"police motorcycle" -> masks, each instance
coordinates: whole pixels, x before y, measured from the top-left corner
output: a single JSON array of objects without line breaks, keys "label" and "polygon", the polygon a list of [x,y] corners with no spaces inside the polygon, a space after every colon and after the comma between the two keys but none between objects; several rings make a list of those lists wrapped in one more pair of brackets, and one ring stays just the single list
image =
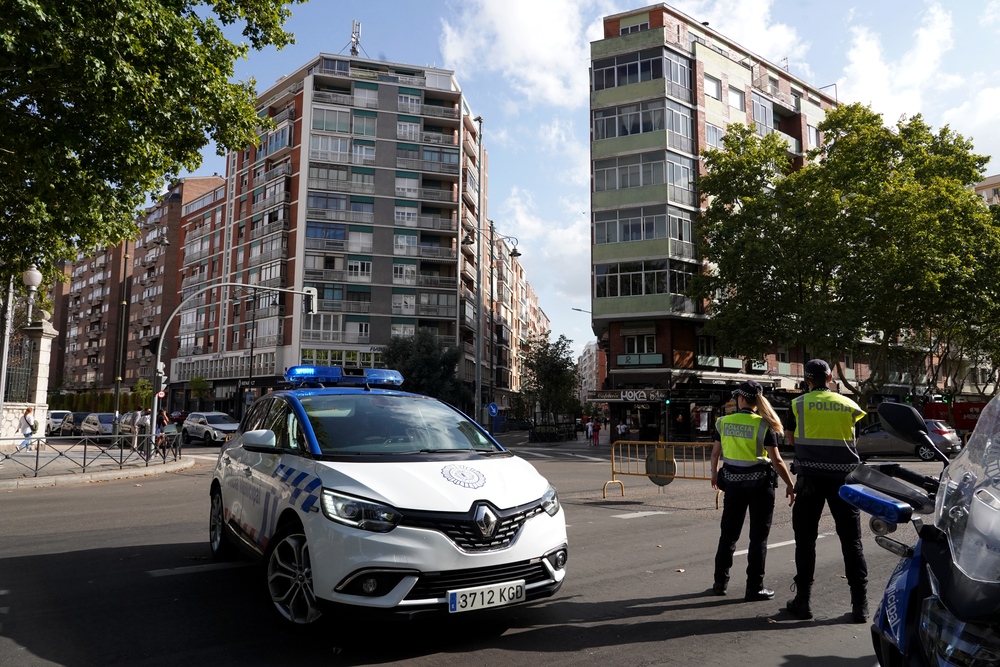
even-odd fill
[{"label": "police motorcycle", "polygon": [[[1000,665],[1000,399],[993,399],[985,408],[965,449],[952,461],[934,447],[920,414],[907,404],[882,403],[877,410],[885,430],[911,444],[925,444],[933,448],[945,466],[939,478],[922,475],[894,463],[860,465],[848,477],[839,494],[843,499],[871,515],[870,525],[878,545],[901,557],[889,579],[871,626],[874,649],[881,667],[981,667]],[[917,533],[915,545],[890,537],[900,524],[912,523]]]}]

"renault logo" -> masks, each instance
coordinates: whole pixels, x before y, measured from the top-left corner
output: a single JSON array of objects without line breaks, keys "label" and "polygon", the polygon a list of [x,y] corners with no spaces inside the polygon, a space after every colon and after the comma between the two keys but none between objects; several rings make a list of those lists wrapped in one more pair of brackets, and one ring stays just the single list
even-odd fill
[{"label": "renault logo", "polygon": [[484,505],[479,505],[476,510],[475,517],[475,521],[483,537],[487,538],[492,536],[497,526],[497,517],[493,511],[488,507]]}]

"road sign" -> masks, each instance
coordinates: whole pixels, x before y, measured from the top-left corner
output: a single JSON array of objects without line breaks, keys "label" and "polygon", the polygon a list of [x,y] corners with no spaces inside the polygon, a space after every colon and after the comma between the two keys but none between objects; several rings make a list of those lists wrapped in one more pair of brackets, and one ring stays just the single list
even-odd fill
[{"label": "road sign", "polygon": [[161,399],[166,397],[166,392],[164,391],[160,391],[157,393],[157,397]]},{"label": "road sign", "polygon": [[496,403],[490,403],[488,406],[489,415],[494,417],[498,415],[499,409]]}]

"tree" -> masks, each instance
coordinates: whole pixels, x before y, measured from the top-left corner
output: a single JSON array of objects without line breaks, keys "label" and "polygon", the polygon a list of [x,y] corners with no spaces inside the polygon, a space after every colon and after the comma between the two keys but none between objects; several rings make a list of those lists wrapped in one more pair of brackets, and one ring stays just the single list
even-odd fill
[{"label": "tree", "polygon": [[412,337],[393,337],[389,344],[383,349],[382,358],[387,367],[399,371],[404,378],[403,389],[409,392],[430,396],[458,407],[470,404],[472,397],[468,387],[457,378],[458,364],[463,357],[460,348],[452,346],[448,347],[442,345],[434,330],[429,328],[419,328]]},{"label": "tree", "polygon": [[198,401],[200,409],[202,406],[202,401],[210,396],[212,392],[212,384],[202,376],[198,376],[192,377],[188,383],[191,394]]},{"label": "tree", "polygon": [[200,151],[211,138],[221,154],[256,142],[262,121],[256,116],[255,81],[232,81],[235,59],[244,57],[249,46],[228,41],[222,27],[239,23],[244,37],[255,50],[270,45],[281,48],[293,40],[281,27],[290,14],[285,5],[298,0],[11,0],[4,4],[4,20],[0,30],[0,136],[7,137],[7,148],[0,150],[0,263],[16,274],[33,262],[51,277],[59,260],[135,237],[137,212],[164,182],[200,165]]},{"label": "tree", "polygon": [[131,392],[137,397],[140,406],[148,405],[149,399],[151,398],[153,391],[153,387],[149,380],[145,378],[139,378],[136,382]]},{"label": "tree", "polygon": [[574,391],[578,383],[576,365],[570,346],[573,341],[561,334],[555,343],[549,340],[549,332],[529,339],[522,366],[521,392],[529,408],[533,413],[537,407],[543,415],[556,414],[573,414],[579,403]]},{"label": "tree", "polygon": [[776,344],[808,348],[810,354],[838,360],[844,352],[867,355],[872,375],[860,386],[838,371],[840,378],[857,395],[871,395],[887,381],[889,374],[915,364],[925,369],[946,350],[956,351],[959,340],[969,341],[968,323],[985,323],[996,312],[1000,226],[969,186],[981,179],[986,158],[973,153],[971,144],[945,127],[934,134],[918,115],[889,129],[871,109],[854,103],[831,110],[820,126],[825,144],[810,154],[810,165],[789,173],[781,140],[774,136],[760,137],[744,126],[730,125],[722,150],[705,151],[707,174],[699,183],[702,193],[712,198],[699,222],[703,256],[714,269],[694,282],[694,294],[709,301],[711,317],[706,330],[716,336],[722,352],[758,358]]}]

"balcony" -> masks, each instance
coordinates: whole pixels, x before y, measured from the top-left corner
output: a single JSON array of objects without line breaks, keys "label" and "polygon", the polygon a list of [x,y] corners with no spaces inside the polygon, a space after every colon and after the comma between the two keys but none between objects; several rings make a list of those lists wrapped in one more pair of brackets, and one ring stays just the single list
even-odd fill
[{"label": "balcony", "polygon": [[346,271],[342,270],[332,270],[304,269],[304,280],[311,282],[341,282],[345,280]]},{"label": "balcony", "polygon": [[178,349],[178,356],[189,356],[198,355],[202,354],[203,350],[202,346],[192,346],[188,347],[182,347]]},{"label": "balcony", "polygon": [[339,209],[307,208],[307,218],[313,220],[322,220],[352,222],[372,224],[374,221],[374,213],[352,211]]},{"label": "balcony", "polygon": [[251,214],[255,214],[273,207],[290,202],[290,192],[280,192],[254,204],[253,203],[251,210]]},{"label": "balcony", "polygon": [[311,149],[309,155],[309,159],[329,163],[338,163],[371,166],[375,166],[375,157],[362,154],[354,154],[345,152]]},{"label": "balcony", "polygon": [[287,218],[264,225],[255,228],[251,230],[250,237],[253,240],[260,238],[267,235],[281,231],[287,231],[289,228],[289,221],[286,215]]},{"label": "balcony", "polygon": [[774,134],[776,134],[786,141],[787,145],[787,152],[793,155],[801,155],[801,142],[796,138],[788,134],[778,130],[774,130]]},{"label": "balcony", "polygon": [[273,335],[256,337],[255,346],[258,347],[274,347],[283,345],[283,338],[282,334],[277,334]]},{"label": "balcony", "polygon": [[206,247],[207,248],[195,248],[189,249],[185,248],[184,257],[182,265],[188,265],[211,255],[211,249]]},{"label": "balcony", "polygon": [[438,173],[458,175],[460,170],[460,166],[456,163],[408,158],[397,158],[396,163],[397,168],[404,169],[410,169]]},{"label": "balcony", "polygon": [[396,315],[401,315],[412,316],[416,314],[416,308],[415,304],[407,304],[403,305],[391,305],[391,314]]},{"label": "balcony", "polygon": [[325,312],[360,313],[371,313],[371,302],[367,301],[326,300],[319,300],[319,310]]},{"label": "balcony", "polygon": [[[395,191],[397,197],[402,197],[432,201],[457,203],[457,195],[455,191],[450,189],[418,188],[406,188],[396,187]],[[404,159],[400,158],[397,162]]]},{"label": "balcony", "polygon": [[429,229],[427,230],[457,231],[457,222],[449,218],[445,218],[438,216],[409,216],[401,215],[397,213],[394,222],[396,226],[414,228]]},{"label": "balcony", "polygon": [[457,277],[437,276],[426,275],[418,274],[417,279],[418,286],[425,287],[448,288],[457,288],[458,282]]},{"label": "balcony", "polygon": [[201,273],[197,273],[183,279],[181,283],[182,288],[188,287],[194,285],[200,284],[209,280],[209,276],[207,272],[203,272]]},{"label": "balcony", "polygon": [[287,248],[278,248],[269,251],[250,256],[248,262],[248,266],[253,267],[259,266],[277,260],[287,260]]},{"label": "balcony", "polygon": [[405,275],[401,277],[394,276],[392,282],[393,285],[414,286],[417,284],[417,280],[416,275]]},{"label": "balcony", "polygon": [[373,183],[363,183],[347,180],[331,179],[311,178],[307,180],[309,190],[317,190],[343,192],[358,194],[372,194],[376,191]]},{"label": "balcony", "polygon": [[438,118],[459,119],[458,110],[453,107],[446,107],[434,105],[422,104],[398,104],[397,108],[400,113],[409,114],[431,116]]},{"label": "balcony", "polygon": [[685,189],[672,185],[668,185],[668,198],[670,201],[690,206],[695,206],[697,199],[696,194],[693,190]]},{"label": "balcony", "polygon": [[259,281],[257,284],[261,287],[278,287],[282,288],[286,287],[286,276],[277,276],[269,279]]},{"label": "balcony", "polygon": [[199,238],[208,234],[212,231],[212,227],[210,223],[203,223],[189,231],[186,237],[186,241],[190,242],[197,238]]},{"label": "balcony", "polygon": [[[324,103],[348,106],[355,106],[365,108],[378,108],[377,100],[367,99],[345,94],[315,90],[313,93],[313,101]],[[333,73],[328,70],[324,73]]]},{"label": "balcony", "polygon": [[446,317],[453,318],[457,317],[457,306],[425,305],[417,305],[417,315],[420,316]]},{"label": "balcony", "polygon": [[443,259],[451,259],[453,260],[457,258],[457,251],[453,248],[433,246],[407,245],[405,246],[394,246],[393,250],[393,254],[397,256],[414,256]]},{"label": "balcony", "polygon": [[262,185],[282,176],[286,176],[291,174],[291,164],[287,162],[284,163],[264,172],[258,177],[254,179],[254,186]]},{"label": "balcony", "polygon": [[366,344],[370,342],[370,335],[363,335],[353,332],[303,330],[300,337],[301,341],[316,342],[351,343]]},{"label": "balcony", "polygon": [[206,321],[202,320],[190,323],[182,323],[179,327],[179,333],[189,333],[197,331],[205,331],[207,327]]},{"label": "balcony", "polygon": [[271,120],[276,124],[289,120],[294,120],[296,116],[294,107],[290,106],[274,116],[271,117]]},{"label": "balcony", "polygon": [[246,313],[246,320],[250,320],[254,318],[259,319],[264,319],[272,317],[283,317],[285,314],[285,307],[282,305],[275,305],[255,309],[257,310],[249,309]]}]

